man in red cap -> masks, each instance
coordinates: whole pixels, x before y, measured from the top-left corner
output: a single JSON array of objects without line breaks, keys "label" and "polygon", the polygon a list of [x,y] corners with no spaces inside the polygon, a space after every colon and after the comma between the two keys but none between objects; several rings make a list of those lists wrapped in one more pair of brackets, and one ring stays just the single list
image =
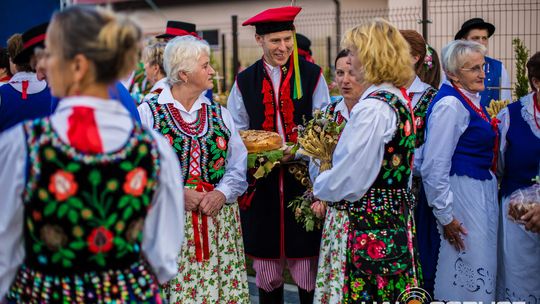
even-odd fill
[{"label": "man in red cap", "polygon": [[[243,25],[254,25],[256,30],[255,38],[263,53],[262,58],[239,74],[228,99],[228,108],[232,115],[236,125],[240,130],[255,129],[278,132],[282,137],[284,142],[296,142],[297,136],[296,127],[311,118],[313,109],[321,108],[329,102],[328,88],[319,66],[298,58],[298,53],[294,51],[294,18],[302,8],[290,6],[280,8],[268,9],[245,21]],[[293,211],[286,206],[295,197],[303,194],[306,189],[288,171],[290,164],[282,161],[282,165],[272,171],[267,177],[257,180],[251,202],[245,210],[241,211],[244,240],[246,254],[254,258],[253,266],[256,272],[256,283],[259,288],[260,303],[283,303],[283,271],[286,262],[294,280],[298,286],[301,304],[312,303],[321,231],[306,232],[302,225],[296,222]],[[293,155],[287,155],[284,159],[291,159]]]}]

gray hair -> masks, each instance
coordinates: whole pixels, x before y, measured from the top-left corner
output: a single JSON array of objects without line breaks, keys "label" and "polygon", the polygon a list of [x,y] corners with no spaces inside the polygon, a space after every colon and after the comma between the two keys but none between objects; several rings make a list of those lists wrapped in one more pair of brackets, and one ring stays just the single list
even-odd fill
[{"label": "gray hair", "polygon": [[182,72],[190,73],[196,68],[197,62],[203,53],[210,55],[210,47],[206,41],[197,39],[196,37],[189,35],[177,37],[168,42],[165,48],[163,58],[163,64],[167,77],[167,81],[171,86],[183,81],[179,77],[179,73]]},{"label": "gray hair", "polygon": [[470,55],[474,53],[479,53],[485,56],[488,50],[482,45],[476,42],[464,40],[454,40],[447,44],[442,50],[442,62],[443,70],[447,73],[457,74],[459,69],[464,65]]}]

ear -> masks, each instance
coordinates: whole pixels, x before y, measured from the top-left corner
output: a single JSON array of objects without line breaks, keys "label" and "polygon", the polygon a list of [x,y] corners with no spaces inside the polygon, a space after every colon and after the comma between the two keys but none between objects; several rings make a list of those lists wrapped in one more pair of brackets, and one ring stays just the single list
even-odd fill
[{"label": "ear", "polygon": [[180,71],[178,75],[180,80],[181,80],[185,83],[189,82],[188,81],[188,73],[184,71]]},{"label": "ear", "polygon": [[416,65],[417,61],[418,62],[420,58],[420,56],[416,55],[417,56],[412,56],[413,61],[413,65]]},{"label": "ear", "polygon": [[82,83],[84,79],[90,76],[95,76],[93,75],[89,75],[91,63],[90,62],[85,56],[81,54],[77,54],[71,61],[69,65],[71,70],[73,74],[73,77],[74,83]]},{"label": "ear", "polygon": [[446,73],[448,79],[455,83],[458,83],[459,81],[459,77],[455,74],[451,72],[447,71],[443,71]]},{"label": "ear", "polygon": [[262,47],[264,39],[264,36],[262,35],[255,34],[255,38],[258,45]]}]

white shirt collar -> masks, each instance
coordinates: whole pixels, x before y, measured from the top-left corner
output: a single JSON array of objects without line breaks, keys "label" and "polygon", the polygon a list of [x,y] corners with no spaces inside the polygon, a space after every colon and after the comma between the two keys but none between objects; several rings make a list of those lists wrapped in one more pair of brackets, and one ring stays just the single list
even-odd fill
[{"label": "white shirt collar", "polygon": [[429,85],[421,81],[421,79],[417,76],[416,76],[413,82],[407,90],[407,93],[423,93],[429,86]]},{"label": "white shirt collar", "polygon": [[[458,88],[460,92],[461,92],[475,104],[475,106],[480,107],[480,102],[481,98],[480,93],[472,93],[464,89],[460,88]],[[444,83],[452,87],[453,87],[452,83],[448,80],[447,79]]]},{"label": "white shirt collar", "polygon": [[[534,114],[534,102],[533,95],[536,93],[534,92],[531,93],[521,98],[520,101],[521,101],[523,106],[530,115],[533,116]],[[536,115],[539,116],[540,116],[540,112],[539,111],[535,111],[537,112]]]},{"label": "white shirt collar", "polygon": [[47,82],[43,80],[38,80],[36,74],[31,72],[18,72],[12,77],[8,83],[15,89],[20,92],[22,92],[22,81],[28,81],[28,85],[27,92],[29,94],[34,94],[43,91],[47,86]]},{"label": "white shirt collar", "polygon": [[183,105],[179,101],[174,99],[171,89],[169,84],[165,83],[163,89],[158,98],[158,104],[167,104],[171,103],[174,107],[183,112],[190,114],[201,109],[203,104],[211,105],[211,103],[205,95],[206,91],[201,94],[197,99],[189,111],[187,111]]},{"label": "white shirt collar", "polygon": [[83,106],[92,108],[97,111],[106,112],[129,116],[130,114],[124,106],[119,101],[111,99],[103,99],[95,97],[87,96],[74,96],[70,97],[67,97],[61,100],[55,112],[65,111],[77,106]]},{"label": "white shirt collar", "polygon": [[383,90],[385,90],[395,94],[401,99],[399,100],[403,100],[403,95],[402,97],[401,91],[391,84],[389,83],[382,83],[379,85],[371,85],[362,95],[360,99],[360,102],[364,99],[370,94],[376,91]]},{"label": "white shirt collar", "polygon": [[263,59],[263,63],[264,62],[266,68],[267,68],[269,73],[272,74],[278,72],[282,71],[281,70],[281,66],[273,66],[266,62],[267,61]]},{"label": "white shirt collar", "polygon": [[156,82],[150,90],[149,93],[153,92],[158,89],[163,89],[167,84],[167,77],[165,77]]}]

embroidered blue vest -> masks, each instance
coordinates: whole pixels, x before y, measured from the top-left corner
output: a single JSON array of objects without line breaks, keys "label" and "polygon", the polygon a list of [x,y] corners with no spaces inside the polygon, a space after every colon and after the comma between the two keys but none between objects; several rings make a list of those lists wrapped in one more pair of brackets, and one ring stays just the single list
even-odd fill
[{"label": "embroidered blue vest", "polygon": [[501,194],[503,197],[509,195],[516,190],[533,185],[532,179],[537,175],[540,158],[540,139],[532,132],[531,128],[523,118],[521,112],[524,105],[520,102],[516,102],[509,105],[508,109],[510,116],[510,125],[506,136],[507,144],[507,148],[505,154],[505,168],[501,186]]},{"label": "embroidered blue vest", "polygon": [[50,89],[47,87],[40,92],[33,94],[28,94],[26,99],[22,100],[22,94],[9,84],[6,84],[0,87],[0,132],[9,128],[25,120],[30,120],[47,116],[52,113],[51,98]]},{"label": "embroidered blue vest", "polygon": [[481,99],[480,103],[483,107],[487,107],[492,99],[497,100],[500,98],[500,89],[487,89],[490,87],[500,87],[500,78],[502,74],[502,62],[497,60],[490,57],[485,56],[486,67],[485,68],[486,73],[486,77],[484,81],[485,89],[480,93]]},{"label": "embroidered blue vest", "polygon": [[[441,88],[428,109],[427,118],[428,122],[433,108],[441,98],[448,96],[452,96],[458,99],[468,111],[470,115],[470,119],[468,127],[460,137],[453,154],[450,175],[466,176],[480,180],[488,180],[493,179],[490,170],[493,159],[493,150],[495,142],[496,133],[492,128],[491,124],[480,117],[467,103],[459,93],[450,85],[444,84]],[[485,116],[489,117],[487,112]]]}]

